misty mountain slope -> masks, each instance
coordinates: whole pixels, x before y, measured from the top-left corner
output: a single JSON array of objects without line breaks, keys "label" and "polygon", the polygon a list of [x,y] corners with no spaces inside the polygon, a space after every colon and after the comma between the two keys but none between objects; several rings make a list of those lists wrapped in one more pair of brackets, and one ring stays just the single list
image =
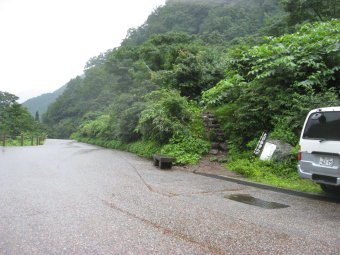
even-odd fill
[{"label": "misty mountain slope", "polygon": [[220,38],[228,42],[236,38],[258,34],[265,24],[273,17],[278,14],[282,15],[283,11],[279,4],[280,0],[214,0],[208,1],[194,0],[174,0],[166,2],[166,5],[158,8],[151,14],[143,25],[137,28],[128,30],[128,37],[124,40],[122,45],[142,45],[148,38],[154,34],[161,34],[169,32],[182,32],[192,34],[208,35],[212,33],[218,34]]},{"label": "misty mountain slope", "polygon": [[66,88],[67,85],[63,86],[57,90],[51,93],[42,94],[42,95],[29,99],[23,103],[21,104],[26,107],[27,107],[29,112],[34,116],[35,116],[36,111],[38,111],[40,116],[47,111],[48,106],[56,100],[58,96],[59,96],[63,93]]}]

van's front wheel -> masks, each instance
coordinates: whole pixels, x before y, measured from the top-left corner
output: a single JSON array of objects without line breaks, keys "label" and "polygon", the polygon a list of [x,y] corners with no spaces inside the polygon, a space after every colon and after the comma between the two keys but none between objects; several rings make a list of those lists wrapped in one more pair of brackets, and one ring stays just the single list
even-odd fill
[{"label": "van's front wheel", "polygon": [[329,185],[325,184],[320,184],[321,187],[324,192],[334,194],[340,194],[340,186]]}]

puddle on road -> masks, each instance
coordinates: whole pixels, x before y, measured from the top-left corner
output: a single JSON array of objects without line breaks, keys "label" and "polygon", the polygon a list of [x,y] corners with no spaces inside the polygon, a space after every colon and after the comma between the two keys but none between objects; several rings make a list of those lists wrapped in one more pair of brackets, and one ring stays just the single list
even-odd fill
[{"label": "puddle on road", "polygon": [[290,206],[274,202],[270,202],[263,200],[255,198],[247,194],[235,194],[231,195],[228,195],[224,196],[225,198],[236,201],[251,205],[267,209],[280,209],[289,207]]}]

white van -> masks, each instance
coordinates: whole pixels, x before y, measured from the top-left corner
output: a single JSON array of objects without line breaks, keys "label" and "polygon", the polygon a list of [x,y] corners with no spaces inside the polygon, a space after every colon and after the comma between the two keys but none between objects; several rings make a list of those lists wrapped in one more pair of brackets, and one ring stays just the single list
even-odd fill
[{"label": "white van", "polygon": [[298,157],[298,172],[301,178],[310,179],[319,184],[324,191],[334,193],[340,192],[340,106],[332,107],[316,109],[309,112],[303,127],[300,139]]}]

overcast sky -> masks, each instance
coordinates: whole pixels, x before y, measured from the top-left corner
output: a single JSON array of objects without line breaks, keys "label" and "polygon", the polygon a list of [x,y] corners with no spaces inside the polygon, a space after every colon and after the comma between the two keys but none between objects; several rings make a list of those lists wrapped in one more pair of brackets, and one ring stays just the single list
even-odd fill
[{"label": "overcast sky", "polygon": [[81,74],[86,63],[89,58],[118,46],[125,37],[128,29],[142,25],[155,8],[164,4],[166,0],[38,0],[0,0],[0,91],[5,91],[21,97],[20,102],[31,97],[56,90],[73,78]]}]

